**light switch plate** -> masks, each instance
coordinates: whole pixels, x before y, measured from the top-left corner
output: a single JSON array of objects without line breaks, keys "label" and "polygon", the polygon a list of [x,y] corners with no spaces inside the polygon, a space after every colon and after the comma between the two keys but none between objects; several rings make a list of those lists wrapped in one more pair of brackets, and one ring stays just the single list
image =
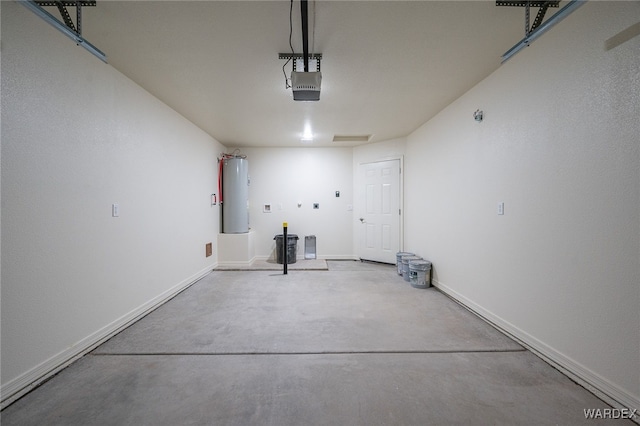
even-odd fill
[{"label": "light switch plate", "polygon": [[500,215],[504,215],[504,202],[499,202],[497,206],[497,214]]}]

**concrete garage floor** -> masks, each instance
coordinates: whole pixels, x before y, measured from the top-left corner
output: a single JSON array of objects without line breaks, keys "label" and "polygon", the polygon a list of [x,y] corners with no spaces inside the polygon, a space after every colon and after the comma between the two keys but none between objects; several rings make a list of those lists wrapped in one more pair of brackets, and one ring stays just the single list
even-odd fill
[{"label": "concrete garage floor", "polygon": [[395,266],[346,261],[328,261],[328,271],[291,271],[285,276],[276,271],[215,271],[1,412],[1,425],[408,425],[484,424],[524,425],[600,423],[607,420],[585,420],[584,409],[609,408],[608,405],[433,288],[417,290],[397,276]]}]

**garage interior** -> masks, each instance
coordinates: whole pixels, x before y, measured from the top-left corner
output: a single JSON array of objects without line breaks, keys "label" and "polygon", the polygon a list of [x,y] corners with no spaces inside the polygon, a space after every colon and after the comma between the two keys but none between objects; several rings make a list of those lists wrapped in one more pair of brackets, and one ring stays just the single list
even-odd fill
[{"label": "garage interior", "polygon": [[335,424],[389,425],[448,424],[578,424],[585,421],[584,408],[603,411],[611,407],[579,385],[433,287],[422,291],[412,287],[397,275],[396,267],[362,261],[329,261],[329,271],[292,271],[285,276],[281,271],[214,271],[161,307],[123,331],[2,412],[4,425],[53,424],[250,424],[270,425]]},{"label": "garage interior", "polygon": [[[640,404],[640,143],[640,3],[633,1],[531,2],[528,15],[524,2],[467,1],[308,1],[308,49],[322,75],[319,101],[294,101],[293,62],[281,55],[302,52],[300,1],[82,2],[82,40],[73,40],[19,2],[1,2],[1,367],[2,423],[12,424],[158,424],[422,424],[426,423],[581,424],[589,415],[638,421]],[[219,162],[228,155],[246,157],[249,167],[246,234],[223,233]],[[285,276],[275,263],[276,236],[284,229],[299,236],[297,265],[304,266],[304,238],[315,235],[317,257],[327,268],[292,268]],[[431,262],[431,287],[417,290],[398,276],[392,264],[397,251],[411,251]],[[369,174],[380,172],[392,223],[379,228],[369,210]],[[64,24],[59,3],[41,6]],[[544,24],[571,4],[575,8],[554,25]],[[72,22],[81,27],[73,5],[66,5]],[[92,54],[90,44],[104,53],[106,62]],[[545,4],[550,8],[539,22],[536,17]]]}]

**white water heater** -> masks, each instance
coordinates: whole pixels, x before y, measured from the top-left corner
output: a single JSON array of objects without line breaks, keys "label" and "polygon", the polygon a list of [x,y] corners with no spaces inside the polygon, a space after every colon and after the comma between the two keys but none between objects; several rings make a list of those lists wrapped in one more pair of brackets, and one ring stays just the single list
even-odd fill
[{"label": "white water heater", "polygon": [[249,190],[248,159],[241,157],[223,158],[222,179],[222,233],[247,233],[249,230],[249,219],[248,202]]}]

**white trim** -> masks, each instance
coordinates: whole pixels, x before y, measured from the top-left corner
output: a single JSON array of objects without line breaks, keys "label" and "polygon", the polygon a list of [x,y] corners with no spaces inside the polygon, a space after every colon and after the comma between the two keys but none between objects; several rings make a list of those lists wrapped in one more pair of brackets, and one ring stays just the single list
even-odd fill
[{"label": "white trim", "polygon": [[320,256],[316,257],[319,259],[328,260],[360,260],[360,258],[354,255],[322,255],[324,256]]},{"label": "white trim", "polygon": [[[261,256],[254,256],[254,257],[247,261],[219,261],[217,266],[220,267],[245,267],[249,266],[255,261],[263,257]],[[264,260],[269,259],[265,255]]]},{"label": "white trim", "polygon": [[265,261],[269,259],[274,259],[274,256],[268,255],[257,255],[248,263],[250,264],[257,260],[263,260]]},{"label": "white trim", "polygon": [[[218,266],[227,268],[232,267],[247,267],[252,265],[256,261],[266,261],[270,259],[273,260],[273,256],[261,255],[256,255],[251,260],[247,261],[222,261],[218,262]],[[320,256],[317,256],[317,259],[330,260],[361,260],[355,255],[324,255]],[[311,259],[305,259],[303,255],[297,255],[296,258],[297,261],[302,261],[309,260]]]},{"label": "white trim", "polygon": [[215,263],[186,279],[143,304],[92,334],[84,338],[66,350],[62,351],[21,375],[1,386],[0,391],[1,396],[0,409],[3,409],[78,359],[82,357],[113,336],[134,323],[154,310],[210,273],[217,267]]},{"label": "white trim", "polygon": [[[355,222],[355,211],[360,207],[355,201],[358,200],[358,196],[357,191],[360,189],[358,185],[360,180],[359,169],[362,165],[399,160],[399,199],[398,201],[400,210],[399,219],[399,237],[398,242],[399,244],[398,251],[404,251],[404,217],[405,213],[404,198],[404,155],[402,154],[384,157],[380,157],[374,160],[364,160],[358,163],[357,170],[354,170],[354,200],[353,218]],[[356,237],[356,232],[354,232],[354,247],[356,252],[360,252],[360,248],[358,245],[358,240]],[[356,254],[356,259],[360,260],[359,254]]]},{"label": "white trim", "polygon": [[[640,398],[638,398],[569,357],[563,354],[505,320],[482,307],[446,285],[436,280],[432,280],[433,285],[457,302],[490,324],[511,337],[566,375],[571,379],[591,392],[615,408],[640,409]],[[634,422],[640,422],[640,416],[636,416]]]}]

